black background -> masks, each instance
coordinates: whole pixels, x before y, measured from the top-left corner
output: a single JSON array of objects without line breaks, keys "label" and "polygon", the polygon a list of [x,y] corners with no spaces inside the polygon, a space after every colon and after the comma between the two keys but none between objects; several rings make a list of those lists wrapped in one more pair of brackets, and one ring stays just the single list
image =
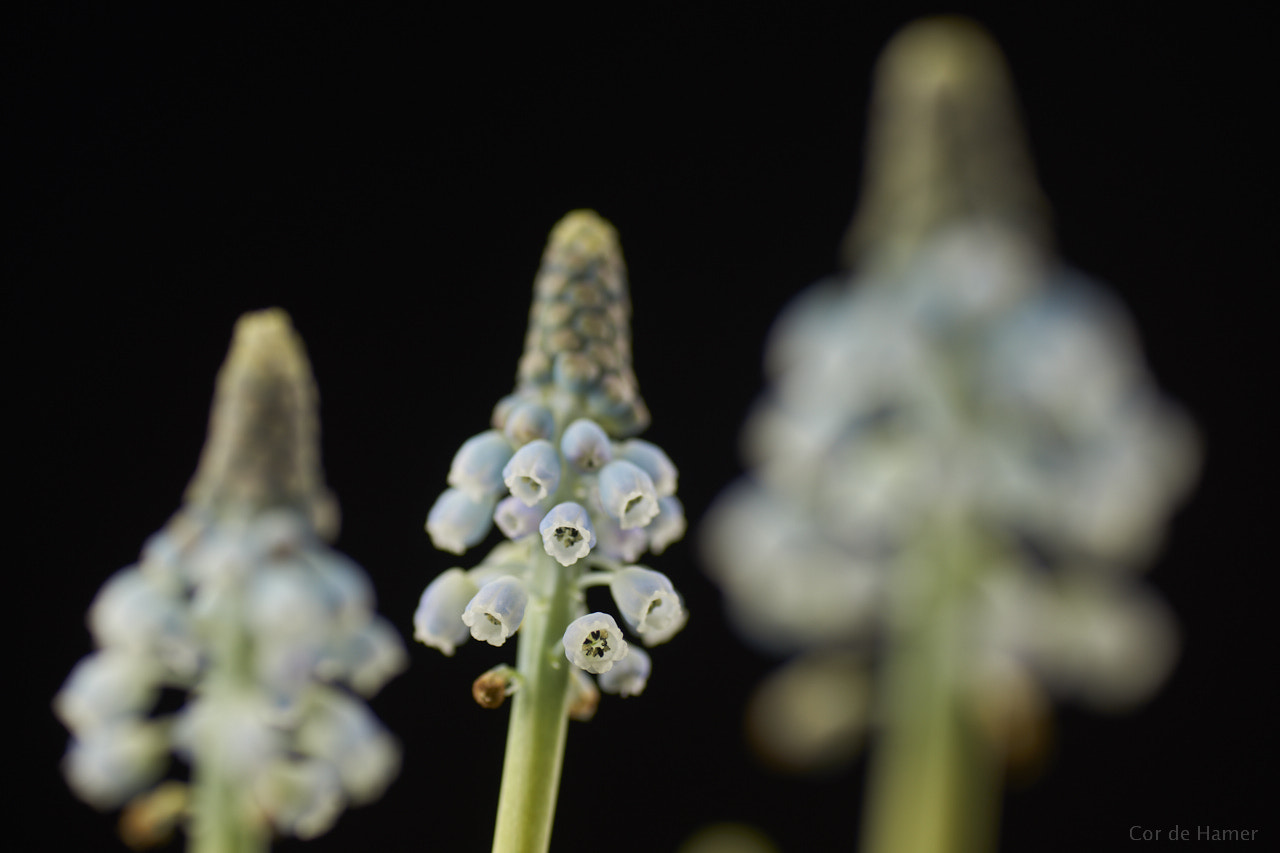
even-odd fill
[{"label": "black background", "polygon": [[[593,207],[619,227],[631,275],[637,375],[655,420],[647,434],[681,466],[680,494],[695,524],[716,492],[738,473],[736,429],[761,384],[761,341],[775,312],[808,283],[836,269],[836,248],[855,204],[870,66],[886,39],[929,6],[909,4],[657,4],[502,10],[494,6],[291,3],[243,14],[168,4],[60,4],[6,26],[9,200],[19,217],[4,255],[9,444],[10,541],[20,546],[6,573],[14,658],[5,701],[21,710],[10,730],[9,848],[117,850],[112,821],[72,798],[57,770],[67,737],[48,704],[72,665],[92,647],[82,616],[96,590],[176,508],[202,444],[213,380],[240,312],[280,304],[306,340],[321,392],[325,469],[345,511],[339,547],[371,572],[383,611],[407,636],[420,590],[455,559],[432,549],[421,525],[459,443],[485,427],[492,403],[510,390],[527,318],[528,292],[548,228],[570,208]],[[1063,255],[1111,284],[1139,319],[1153,371],[1196,416],[1207,442],[1207,469],[1150,580],[1178,612],[1187,647],[1169,685],[1140,713],[1115,720],[1063,708],[1048,774],[1005,798],[1003,849],[1057,851],[1130,847],[1129,826],[1254,828],[1273,840],[1277,827],[1261,796],[1273,745],[1275,641],[1268,624],[1272,469],[1262,455],[1275,383],[1259,296],[1274,287],[1274,217],[1262,210],[1276,187],[1259,172],[1275,150],[1260,134],[1274,103],[1274,76],[1261,48],[1262,22],[1222,3],[1201,11],[1131,5],[1105,12],[1024,4],[1020,12],[966,6],[995,33],[1011,63]],[[787,851],[853,849],[864,764],[821,780],[770,774],[742,748],[741,708],[752,684],[774,664],[729,634],[691,537],[651,563],[671,576],[693,611],[689,629],[654,655],[654,676],[641,699],[605,698],[594,723],[572,725],[554,849],[669,850],[707,821],[756,822]],[[467,692],[473,676],[511,654],[470,643],[452,660],[415,644],[409,667],[372,704],[404,744],[404,770],[381,802],[351,812],[308,850],[487,850],[507,714],[476,709]]]}]

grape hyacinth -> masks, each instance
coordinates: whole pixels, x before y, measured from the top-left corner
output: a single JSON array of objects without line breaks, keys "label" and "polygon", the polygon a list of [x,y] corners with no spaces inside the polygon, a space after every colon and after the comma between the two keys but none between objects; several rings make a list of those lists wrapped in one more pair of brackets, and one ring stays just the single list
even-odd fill
[{"label": "grape hyacinth", "polygon": [[[325,486],[320,465],[315,385],[303,347],[283,310],[247,313],[237,323],[229,355],[218,377],[207,442],[180,511],[143,546],[140,561],[109,578],[91,605],[87,621],[99,649],[78,663],[54,700],[55,711],[73,735],[63,768],[74,792],[99,809],[128,805],[122,827],[142,825],[128,814],[164,812],[169,824],[189,813],[192,851],[266,850],[272,833],[309,838],[327,831],[347,804],[375,800],[399,770],[399,746],[363,703],[345,688],[370,696],[407,664],[397,631],[375,613],[373,589],[360,567],[325,544],[337,534],[337,504]],[[191,784],[158,783],[172,750],[191,767]],[[186,703],[172,714],[155,711],[161,689],[186,691]]]},{"label": "grape hyacinth", "polygon": [[[844,741],[869,719],[879,726],[864,850],[982,850],[990,840],[994,782],[978,754],[990,753],[1011,762],[1044,725],[1049,691],[1103,710],[1128,708],[1151,694],[1173,665],[1175,629],[1167,609],[1132,577],[1157,551],[1166,520],[1195,480],[1199,449],[1190,419],[1158,392],[1143,363],[1131,322],[1105,289],[1051,256],[1041,198],[1016,123],[1011,91],[998,50],[973,23],[937,18],[908,27],[893,41],[878,65],[863,199],[846,247],[857,272],[817,285],[788,308],[772,332],[766,360],[772,386],[748,420],[745,445],[752,474],[720,497],[703,532],[711,572],[723,588],[731,614],[748,637],[779,652],[806,651],[786,691],[766,691],[783,741],[825,694],[823,726]],[[832,658],[859,670],[836,685],[825,673]],[[809,690],[810,672],[828,686]],[[814,757],[833,749],[804,744]]]},{"label": "grape hyacinth", "polygon": [[632,437],[650,422],[631,367],[628,294],[622,256],[613,227],[591,211],[575,211],[553,228],[537,277],[525,349],[518,365],[516,390],[495,406],[491,429],[465,441],[451,464],[447,488],[429,512],[426,528],[436,548],[459,554],[483,541],[495,524],[506,538],[473,569],[450,568],[425,590],[414,617],[416,639],[449,655],[470,636],[497,646],[518,636],[517,667],[492,669],[475,682],[474,694],[484,707],[495,707],[509,694],[514,698],[493,850],[547,850],[568,718],[590,719],[601,691],[627,696],[640,694],[649,679],[651,658],[630,644],[612,615],[587,611],[585,589],[609,585],[625,624],[647,646],[668,641],[687,619],[681,598],[665,575],[634,564],[648,548],[658,554],[682,536],[686,527],[674,464],[658,446]]}]

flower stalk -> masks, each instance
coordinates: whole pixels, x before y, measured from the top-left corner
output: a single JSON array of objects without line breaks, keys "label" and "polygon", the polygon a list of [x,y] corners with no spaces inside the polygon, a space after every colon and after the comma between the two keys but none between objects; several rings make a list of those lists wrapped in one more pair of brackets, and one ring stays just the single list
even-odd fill
[{"label": "flower stalk", "polygon": [[535,853],[548,850],[558,793],[569,718],[570,667],[560,646],[564,627],[570,620],[577,599],[574,567],[562,567],[540,548],[530,555],[530,597],[518,643],[517,667],[523,678],[520,690],[513,695],[493,846],[494,853]]}]

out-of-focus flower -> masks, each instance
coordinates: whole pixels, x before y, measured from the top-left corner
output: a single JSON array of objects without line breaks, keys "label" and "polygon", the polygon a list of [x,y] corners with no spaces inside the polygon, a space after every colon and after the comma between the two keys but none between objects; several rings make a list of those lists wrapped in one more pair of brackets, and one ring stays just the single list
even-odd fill
[{"label": "out-of-focus flower", "polygon": [[[112,575],[94,601],[87,620],[100,649],[79,663],[55,699],[53,708],[74,735],[64,766],[72,789],[98,808],[116,807],[158,780],[171,750],[193,766],[193,784],[223,787],[227,796],[190,798],[195,826],[240,820],[250,811],[272,816],[276,829],[309,838],[328,829],[348,801],[367,801],[395,777],[399,749],[361,702],[343,690],[342,683],[367,696],[406,666],[406,656],[397,632],[374,612],[373,588],[357,565],[330,550],[323,539],[336,535],[337,509],[320,473],[314,383],[300,342],[282,310],[246,314],[237,324],[230,354],[219,375],[208,440],[182,509],[146,543],[139,563]],[[341,752],[309,747],[308,733],[333,706],[361,719],[362,737],[349,738]],[[173,715],[153,716],[161,687],[190,691],[185,705]],[[214,801],[227,803],[226,813],[209,813]]]},{"label": "out-of-focus flower", "polygon": [[651,669],[651,659],[643,649],[629,645],[627,654],[611,668],[599,675],[599,686],[602,691],[624,697],[640,695],[646,686]]},{"label": "out-of-focus flower", "polygon": [[710,571],[724,590],[731,613],[746,635],[778,652],[841,646],[876,638],[879,649],[941,619],[964,676],[954,690],[976,696],[988,676],[1013,664],[1062,694],[1105,709],[1139,702],[1156,688],[1172,665],[1175,631],[1167,611],[1134,587],[1129,572],[1146,564],[1159,546],[1167,520],[1194,481],[1199,454],[1194,428],[1182,410],[1159,393],[1142,360],[1132,323],[1104,289],[1051,257],[1040,198],[1014,117],[1010,88],[997,50],[975,27],[954,21],[919,24],[895,40],[879,67],[863,199],[847,245],[857,272],[813,286],[779,317],[768,346],[769,389],[749,418],[745,443],[751,475],[725,493],[709,514],[704,536]]}]

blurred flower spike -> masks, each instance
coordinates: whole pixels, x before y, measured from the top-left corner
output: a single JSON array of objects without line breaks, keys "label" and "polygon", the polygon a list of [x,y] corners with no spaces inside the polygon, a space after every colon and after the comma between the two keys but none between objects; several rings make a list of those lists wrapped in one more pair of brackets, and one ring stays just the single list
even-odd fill
[{"label": "blurred flower spike", "polygon": [[[238,838],[236,850],[265,849],[272,833],[309,838],[327,831],[347,804],[376,799],[399,770],[399,746],[355,694],[371,695],[407,664],[397,631],[375,613],[373,588],[360,567],[325,544],[337,534],[337,506],[321,474],[315,385],[302,344],[283,311],[274,309],[245,315],[236,325],[230,352],[218,378],[207,443],[181,510],[144,545],[139,563],[113,574],[94,600],[87,620],[99,650],[79,662],[53,702],[56,713],[74,735],[63,766],[70,785],[84,800],[101,809],[117,808],[137,795],[137,813],[153,808],[149,791],[164,774],[171,750],[191,765],[192,784],[184,799],[180,783],[162,784],[167,813],[189,813],[194,850]],[[186,691],[186,703],[172,715],[155,710],[162,689]]]},{"label": "blurred flower spike", "polygon": [[[958,676],[938,695],[921,686],[913,698],[978,712],[999,706],[993,748],[1001,750],[1026,690],[1041,687],[1101,709],[1123,709],[1148,697],[1171,669],[1176,633],[1168,610],[1132,578],[1156,554],[1167,520],[1196,478],[1199,454],[1195,430],[1184,412],[1159,394],[1143,362],[1131,320],[1104,287],[1058,261],[1050,251],[1046,211],[1017,122],[1011,88],[998,47],[971,21],[933,18],[908,27],[892,41],[877,66],[863,194],[845,249],[854,272],[815,285],[786,310],[771,333],[766,360],[770,386],[747,421],[744,446],[751,472],[713,505],[704,534],[709,570],[723,588],[731,614],[748,637],[776,651],[821,654],[853,647],[882,656],[876,671],[898,688],[871,690],[868,702],[845,703],[858,723],[909,718],[902,685],[929,667]],[[882,833],[880,823],[870,849],[929,849]],[[911,655],[937,654],[929,663],[907,660]]]}]

